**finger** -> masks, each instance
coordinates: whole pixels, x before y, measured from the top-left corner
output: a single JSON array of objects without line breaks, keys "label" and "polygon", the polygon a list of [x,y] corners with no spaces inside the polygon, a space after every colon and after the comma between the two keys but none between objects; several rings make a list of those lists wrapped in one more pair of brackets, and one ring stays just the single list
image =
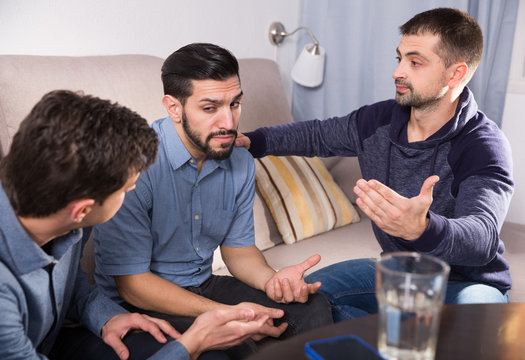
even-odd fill
[{"label": "finger", "polygon": [[271,319],[275,319],[280,318],[284,315],[284,311],[282,309],[266,307],[258,304],[252,303],[246,302],[248,303],[242,303],[238,306],[243,307],[248,307],[253,310],[255,311],[256,316],[260,316],[262,314],[267,314],[270,318]]},{"label": "finger", "polygon": [[358,196],[358,200],[362,201],[363,210],[367,209],[365,208],[369,208],[372,212],[376,210],[375,208],[376,206],[370,196],[370,193],[376,191],[374,190],[368,186],[368,182],[364,181],[362,179],[358,181],[356,185],[353,189],[354,193]]},{"label": "finger", "polygon": [[243,335],[236,340],[235,339],[233,345],[238,344],[242,342],[246,339],[251,337],[253,340],[258,341],[267,336],[260,333],[262,328],[266,325],[267,321],[270,320],[269,326],[273,326],[273,322],[269,318],[268,315],[261,315],[251,321],[241,323],[241,330]]},{"label": "finger", "polygon": [[119,359],[128,359],[129,357],[129,351],[128,349],[122,341],[117,335],[116,333],[111,333],[113,334],[109,334],[103,339],[106,344],[110,346],[113,350],[118,355]]},{"label": "finger", "polygon": [[269,331],[267,329],[273,328],[273,320],[265,315],[267,320],[258,322],[262,318],[259,316],[255,319],[259,324],[260,325],[256,331],[250,337],[255,341],[259,341],[269,335],[265,332]]},{"label": "finger", "polygon": [[377,224],[381,220],[379,216],[372,209],[361,197],[360,197],[356,199],[356,203],[361,210],[373,221]]},{"label": "finger", "polygon": [[268,314],[271,319],[276,319],[280,318],[284,316],[284,310],[280,309],[272,308],[265,308],[269,310],[269,311],[265,313]]},{"label": "finger", "polygon": [[368,186],[376,192],[383,198],[387,200],[389,203],[394,204],[399,201],[403,199],[404,199],[404,197],[400,195],[389,187],[374,179],[373,179],[368,182]]},{"label": "finger", "polygon": [[296,292],[294,300],[299,303],[304,303],[309,300],[308,299],[309,292],[307,284],[303,284],[297,292]]},{"label": "finger", "polygon": [[249,149],[251,142],[249,138],[243,134],[239,132],[235,141],[235,146],[242,147],[246,147],[244,148]]},{"label": "finger", "polygon": [[283,296],[283,289],[280,282],[279,278],[275,277],[273,281],[273,286],[274,292],[273,297],[274,301],[279,302],[282,300]]},{"label": "finger", "polygon": [[286,279],[286,278],[282,280],[282,290],[283,296],[281,301],[285,303],[290,303],[294,301],[294,296],[292,288],[290,283],[288,279]]},{"label": "finger", "polygon": [[[149,315],[143,315],[146,319],[156,324],[160,330],[174,339],[176,339],[182,335],[168,322],[164,320],[148,316]],[[158,339],[156,339],[160,342],[165,342],[166,338],[162,335],[162,338]],[[161,339],[164,338],[164,340]]]},{"label": "finger", "polygon": [[308,284],[308,290],[309,294],[313,294],[317,292],[320,288],[322,284],[320,281],[319,281],[312,284]]},{"label": "finger", "polygon": [[288,323],[284,322],[283,323],[278,326],[279,327],[271,326],[267,325],[266,323],[262,326],[261,331],[262,334],[273,337],[277,338],[278,337],[285,331],[288,326]]},{"label": "finger", "polygon": [[137,317],[134,317],[134,321],[133,328],[137,328],[147,332],[151,334],[156,340],[162,343],[168,342],[166,338],[160,329],[157,323],[160,319],[154,319],[146,315],[141,315]]},{"label": "finger", "polygon": [[369,181],[368,183],[364,181],[358,181],[358,190],[362,190],[362,194],[359,195],[373,213],[381,218],[393,213],[396,211],[396,206],[403,198],[389,188],[374,180]]},{"label": "finger", "polygon": [[[232,321],[251,321],[257,318],[254,310],[246,307],[244,308],[233,308],[234,310],[233,312],[231,309],[219,311],[221,323],[226,323]],[[262,314],[261,317],[270,317],[266,314]]]}]

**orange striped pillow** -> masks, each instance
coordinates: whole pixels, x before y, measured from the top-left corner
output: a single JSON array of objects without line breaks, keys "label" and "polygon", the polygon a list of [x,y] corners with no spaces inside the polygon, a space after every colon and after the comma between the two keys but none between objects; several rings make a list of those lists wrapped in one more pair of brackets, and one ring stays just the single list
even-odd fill
[{"label": "orange striped pillow", "polygon": [[316,157],[312,158],[293,156],[268,156],[256,160],[256,183],[276,223],[285,243],[292,244],[304,239],[360,220],[358,213],[334,180],[322,162]]}]

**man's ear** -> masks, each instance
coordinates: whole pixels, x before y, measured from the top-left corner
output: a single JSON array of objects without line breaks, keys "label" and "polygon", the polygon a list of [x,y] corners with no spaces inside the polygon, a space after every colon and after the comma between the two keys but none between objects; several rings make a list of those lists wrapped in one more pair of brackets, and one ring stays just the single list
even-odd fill
[{"label": "man's ear", "polygon": [[87,198],[88,199],[81,199],[72,201],[68,206],[70,219],[73,222],[77,223],[81,223],[87,215],[92,211],[95,200]]},{"label": "man's ear", "polygon": [[182,105],[178,99],[171,95],[164,95],[162,99],[162,102],[170,117],[174,122],[176,122],[180,123],[182,120],[182,109],[183,109]]},{"label": "man's ear", "polygon": [[462,62],[463,63],[458,63],[451,65],[450,70],[451,68],[451,73],[449,81],[449,84],[448,84],[450,88],[454,88],[459,86],[465,83],[465,81],[468,71],[468,66],[466,63]]}]

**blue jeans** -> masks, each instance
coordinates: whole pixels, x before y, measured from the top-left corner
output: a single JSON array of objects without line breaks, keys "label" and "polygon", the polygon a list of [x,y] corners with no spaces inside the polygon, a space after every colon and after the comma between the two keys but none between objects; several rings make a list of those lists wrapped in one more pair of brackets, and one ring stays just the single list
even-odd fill
[{"label": "blue jeans", "polygon": [[[375,261],[368,259],[358,259],[337,263],[319,270],[305,277],[306,282],[311,283],[321,281],[322,285],[319,291],[330,301],[334,322],[341,321],[370,314],[377,313],[378,309],[375,293]],[[491,303],[508,303],[508,292],[504,293],[494,287],[484,284],[473,282],[448,281],[444,304]]]}]

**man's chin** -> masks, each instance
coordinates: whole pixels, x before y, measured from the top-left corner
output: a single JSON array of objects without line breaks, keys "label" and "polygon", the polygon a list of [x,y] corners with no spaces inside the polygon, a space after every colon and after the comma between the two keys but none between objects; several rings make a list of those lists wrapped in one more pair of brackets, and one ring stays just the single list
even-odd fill
[{"label": "man's chin", "polygon": [[409,100],[404,94],[397,92],[396,91],[395,101],[400,105],[405,106]]},{"label": "man's chin", "polygon": [[208,159],[219,160],[224,160],[230,157],[231,154],[233,150],[233,144],[231,147],[227,149],[223,149],[216,151],[217,150],[212,150],[208,151],[207,156]]}]

